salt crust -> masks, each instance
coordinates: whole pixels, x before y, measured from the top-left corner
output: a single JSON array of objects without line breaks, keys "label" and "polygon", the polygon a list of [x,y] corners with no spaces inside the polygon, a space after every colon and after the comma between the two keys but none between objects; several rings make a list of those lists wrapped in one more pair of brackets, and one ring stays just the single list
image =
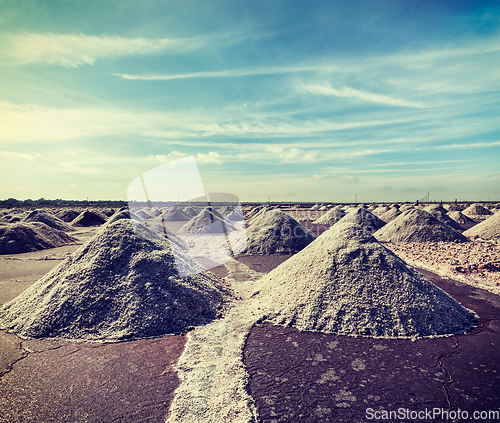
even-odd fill
[{"label": "salt crust", "polygon": [[[221,314],[232,299],[232,290],[215,276],[199,267],[196,262],[175,245],[144,227],[138,226],[134,228],[129,220],[122,219],[103,227],[83,246],[34,284],[0,309],[0,327],[16,333],[22,338],[60,338],[111,342],[156,336],[183,331],[189,327],[208,323]],[[179,265],[190,269],[192,276],[180,278],[176,270]]]}]

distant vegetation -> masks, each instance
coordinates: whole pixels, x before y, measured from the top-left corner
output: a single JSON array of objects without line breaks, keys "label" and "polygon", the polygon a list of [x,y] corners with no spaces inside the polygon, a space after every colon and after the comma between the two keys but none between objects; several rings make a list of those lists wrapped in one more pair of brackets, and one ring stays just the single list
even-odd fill
[{"label": "distant vegetation", "polygon": [[80,200],[67,200],[57,199],[53,200],[41,198],[36,200],[29,199],[23,200],[19,200],[12,198],[4,200],[0,200],[0,207],[27,206],[85,206],[89,205],[98,206],[126,206],[128,202],[121,200],[98,200],[94,201]]}]

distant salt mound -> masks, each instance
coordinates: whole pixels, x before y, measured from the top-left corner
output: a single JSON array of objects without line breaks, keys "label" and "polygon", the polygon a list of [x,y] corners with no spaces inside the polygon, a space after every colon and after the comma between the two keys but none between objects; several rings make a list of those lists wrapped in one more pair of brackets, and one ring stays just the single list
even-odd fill
[{"label": "distant salt mound", "polygon": [[0,254],[14,254],[30,252],[58,247],[64,245],[77,241],[77,239],[68,235],[63,231],[58,230],[39,222],[28,223],[21,222],[3,226],[0,226]]},{"label": "distant salt mound", "polygon": [[44,211],[36,210],[29,213],[22,221],[28,223],[32,223],[36,222],[43,223],[52,228],[62,231],[73,231],[74,229],[73,227],[60,219]]},{"label": "distant salt mound", "polygon": [[494,214],[492,213],[487,209],[481,205],[475,203],[463,210],[462,213],[470,217],[479,216],[486,216]]},{"label": "distant salt mound", "polygon": [[[163,238],[143,227],[133,228],[131,222],[123,219],[104,227],[82,247],[16,298],[0,308],[0,328],[14,332],[23,338],[52,338],[57,337],[87,340],[115,341],[156,336],[184,331],[189,327],[208,323],[225,310],[232,297],[232,292],[215,276],[202,270],[194,261],[173,244],[166,243]],[[178,265],[191,269],[192,276],[179,278]]]},{"label": "distant salt mound", "polygon": [[436,242],[440,241],[449,242],[465,242],[470,241],[465,236],[440,221],[426,211],[418,209],[411,209],[404,212],[399,216],[374,233],[374,237],[381,242]]},{"label": "distant salt mound", "polygon": [[397,217],[402,213],[397,207],[393,207],[388,210],[388,211],[384,213],[379,216],[381,220],[387,223],[393,220]]},{"label": "distant salt mound", "polygon": [[363,228],[368,232],[372,234],[387,224],[382,220],[369,211],[360,207],[353,209],[336,224],[349,222]]},{"label": "distant salt mound", "polygon": [[221,207],[218,211],[219,213],[223,218],[232,222],[242,221],[243,219],[243,215],[239,206],[229,205],[228,205]]},{"label": "distant salt mound", "polygon": [[440,213],[447,213],[448,211],[442,205],[438,204],[433,204],[426,206],[424,209],[425,211],[432,212],[436,211]]},{"label": "distant salt mound", "polygon": [[252,225],[252,221],[260,215],[262,215],[267,212],[272,210],[272,208],[266,205],[267,206],[261,206],[253,208],[247,215],[246,217],[248,222],[248,226]]},{"label": "distant salt mound", "polygon": [[356,335],[376,337],[430,337],[462,333],[474,326],[477,316],[411,268],[403,261],[365,232],[358,231],[356,225],[345,222],[332,227],[299,253],[289,259],[258,281],[253,297],[255,301],[254,306],[265,310],[267,320],[279,325],[294,326],[301,330],[320,331],[345,335]]},{"label": "distant salt mound", "polygon": [[452,203],[447,206],[448,212],[453,211],[462,211],[466,208],[465,207],[457,203]]},{"label": "distant salt mound", "polygon": [[151,219],[152,217],[152,215],[145,210],[138,210],[135,214],[142,220],[147,219]]},{"label": "distant salt mound", "polygon": [[437,219],[448,226],[458,231],[463,231],[464,229],[459,223],[449,217],[447,213],[442,211],[442,210],[446,210],[443,208],[435,208],[428,210],[428,212]]},{"label": "distant salt mound", "polygon": [[346,212],[340,206],[336,206],[314,221],[311,223],[322,225],[333,225],[343,218],[346,214]]},{"label": "distant salt mound", "polygon": [[475,223],[475,221],[462,213],[463,212],[456,210],[458,211],[451,211],[446,214],[452,219],[459,224],[471,224]]},{"label": "distant salt mound", "polygon": [[183,211],[189,218],[195,217],[201,210],[191,206],[188,206],[184,208]]},{"label": "distant salt mound", "polygon": [[109,225],[119,220],[124,219],[132,219],[136,221],[137,222],[139,222],[143,219],[141,219],[132,211],[127,207],[123,207],[125,208],[120,209],[107,220],[106,224]]},{"label": "distant salt mound", "polygon": [[485,220],[464,232],[462,233],[470,238],[475,238],[477,237],[488,240],[495,239],[500,239],[500,213],[496,213]]},{"label": "distant salt mound", "polygon": [[55,214],[56,217],[63,221],[67,223],[69,223],[75,219],[75,218],[81,213],[75,210],[63,210]]},{"label": "distant salt mound", "polygon": [[222,234],[237,230],[237,228],[230,222],[226,220],[216,211],[210,207],[205,207],[197,216],[193,218],[179,229],[178,233],[205,234],[212,234],[217,233]]},{"label": "distant salt mound", "polygon": [[98,214],[94,212],[89,210],[85,210],[76,217],[70,224],[77,227],[85,227],[98,226],[102,225],[106,221],[103,217]]},{"label": "distant salt mound", "polygon": [[234,250],[244,254],[268,255],[275,254],[294,254],[301,250],[312,242],[316,237],[312,232],[304,228],[293,218],[280,210],[273,210],[265,213],[253,221],[253,224],[246,229],[246,236],[238,237],[234,242],[235,246]]},{"label": "distant salt mound", "polygon": [[179,207],[170,207],[161,214],[161,219],[164,221],[188,221],[190,220],[190,216],[189,216]]}]

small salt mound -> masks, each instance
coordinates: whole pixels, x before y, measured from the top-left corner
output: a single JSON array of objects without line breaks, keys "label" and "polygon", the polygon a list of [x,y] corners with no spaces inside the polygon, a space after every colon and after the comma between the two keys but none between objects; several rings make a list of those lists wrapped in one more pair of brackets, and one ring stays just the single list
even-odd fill
[{"label": "small salt mound", "polygon": [[67,223],[69,223],[75,219],[80,213],[80,212],[73,210],[63,210],[59,212],[54,215],[61,220]]},{"label": "small salt mound", "polygon": [[273,210],[268,206],[259,206],[261,207],[256,207],[251,210],[246,217],[247,217],[248,223],[250,225],[253,219],[257,217],[259,215],[261,215],[267,212],[268,211]]},{"label": "small salt mound", "polygon": [[368,233],[373,233],[384,226],[386,223],[382,220],[369,211],[359,207],[352,210],[337,223],[342,223],[349,222],[357,225],[365,229]]},{"label": "small salt mound", "polygon": [[60,219],[50,214],[43,211],[32,211],[21,221],[28,223],[38,222],[43,223],[52,228],[63,231],[72,231],[75,229]]},{"label": "small salt mound", "polygon": [[314,224],[325,225],[332,225],[336,223],[346,215],[345,211],[340,206],[336,206],[323,215],[313,222]]},{"label": "small salt mound", "polygon": [[198,209],[194,207],[188,206],[184,208],[183,211],[189,218],[195,217],[201,210]]},{"label": "small salt mound", "polygon": [[242,221],[243,220],[243,216],[240,207],[231,205],[228,205],[224,206],[218,210],[219,213],[223,218],[232,222],[238,221]]},{"label": "small salt mound", "polygon": [[[16,298],[0,308],[0,327],[16,333],[22,338],[49,338],[60,337],[74,339],[115,341],[156,336],[183,331],[189,327],[208,323],[224,311],[232,297],[232,292],[209,272],[202,272],[197,263],[175,246],[144,227],[133,228],[130,222],[122,219],[111,225],[106,225],[82,247]],[[192,276],[180,278],[177,271],[179,263],[191,270]]]},{"label": "small salt mound", "polygon": [[404,204],[400,206],[399,210],[402,212],[406,211],[407,210],[413,209],[414,207],[413,205],[409,204]]},{"label": "small salt mound", "polygon": [[304,228],[293,218],[280,210],[273,210],[265,213],[254,220],[253,224],[246,229],[246,236],[237,237],[234,243],[234,250],[240,252],[240,254],[259,254],[263,255],[278,254],[294,254],[301,250],[313,241],[316,237],[312,232]]},{"label": "small salt mound", "polygon": [[152,217],[150,213],[149,213],[145,210],[140,210],[135,213],[141,220],[147,219],[151,219]]},{"label": "small salt mound", "polygon": [[184,213],[182,209],[180,207],[174,206],[176,207],[170,207],[162,213],[161,218],[164,221],[189,221],[190,217]]},{"label": "small salt mound", "polygon": [[448,211],[463,211],[465,207],[457,203],[452,203],[448,205]]},{"label": "small salt mound", "polygon": [[447,213],[448,216],[456,222],[460,224],[471,224],[476,222],[472,219],[463,214],[462,212],[457,210],[458,211],[451,211]]},{"label": "small salt mound", "polygon": [[428,210],[429,213],[437,219],[448,226],[458,231],[463,231],[464,228],[457,222],[449,217],[447,213],[442,211],[441,212],[441,208],[436,208]]},{"label": "small salt mound", "polygon": [[0,226],[0,254],[14,254],[30,252],[57,247],[77,241],[77,239],[68,235],[64,232],[50,227],[43,223],[38,222],[30,223],[21,222],[3,226]]},{"label": "small salt mound", "polygon": [[105,219],[98,214],[94,212],[89,210],[85,210],[76,217],[71,223],[73,226],[82,227],[99,226],[105,223]]},{"label": "small salt mound", "polygon": [[447,213],[448,211],[442,205],[438,204],[432,204],[425,207],[424,210],[430,212],[432,215],[432,212],[437,211],[440,213]]},{"label": "small salt mound", "polygon": [[424,337],[462,333],[473,327],[477,316],[427,280],[364,231],[359,231],[356,225],[346,223],[335,225],[299,253],[289,259],[258,281],[257,290],[253,295],[255,301],[254,306],[265,310],[267,320],[280,325],[294,326],[301,330],[321,331],[346,335],[360,335],[376,337]]},{"label": "small salt mound", "polygon": [[373,234],[377,240],[383,242],[436,242],[440,241],[449,242],[465,242],[469,241],[465,236],[441,222],[429,213],[423,210],[417,209],[411,209],[406,211]]},{"label": "small salt mound", "polygon": [[475,216],[484,216],[491,215],[492,213],[481,205],[476,203],[470,206],[464,210],[463,211],[462,213],[470,217]]},{"label": "small salt mound", "polygon": [[205,234],[212,233],[219,233],[223,234],[238,230],[231,222],[226,220],[216,211],[209,207],[205,207],[197,216],[193,218],[179,229],[179,233]]},{"label": "small salt mound", "polygon": [[462,233],[470,238],[478,237],[484,239],[500,239],[500,213],[496,213],[485,220],[464,232]]},{"label": "small salt mound", "polygon": [[102,209],[102,214],[104,214],[107,218],[110,217],[115,214],[117,210],[112,208]]},{"label": "small salt mound", "polygon": [[386,223],[387,223],[393,220],[397,217],[402,213],[397,207],[393,207],[385,213],[379,216],[381,220],[382,220]]}]

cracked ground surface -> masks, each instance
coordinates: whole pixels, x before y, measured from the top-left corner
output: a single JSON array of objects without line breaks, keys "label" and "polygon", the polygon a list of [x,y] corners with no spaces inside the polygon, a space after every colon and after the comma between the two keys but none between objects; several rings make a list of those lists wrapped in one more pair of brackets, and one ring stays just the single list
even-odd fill
[{"label": "cracked ground surface", "polygon": [[402,340],[358,338],[311,332],[301,332],[295,329],[267,324],[257,325],[252,328],[244,350],[244,361],[250,376],[248,389],[256,402],[261,422],[367,422],[366,409],[381,410],[396,410],[400,407],[418,411],[437,407],[446,410],[468,410],[471,416],[473,411],[499,410],[500,393],[500,299],[497,295],[456,282],[443,279],[431,273],[422,270],[426,277],[452,295],[465,306],[475,310],[480,317],[479,326],[468,334],[436,339]]}]

